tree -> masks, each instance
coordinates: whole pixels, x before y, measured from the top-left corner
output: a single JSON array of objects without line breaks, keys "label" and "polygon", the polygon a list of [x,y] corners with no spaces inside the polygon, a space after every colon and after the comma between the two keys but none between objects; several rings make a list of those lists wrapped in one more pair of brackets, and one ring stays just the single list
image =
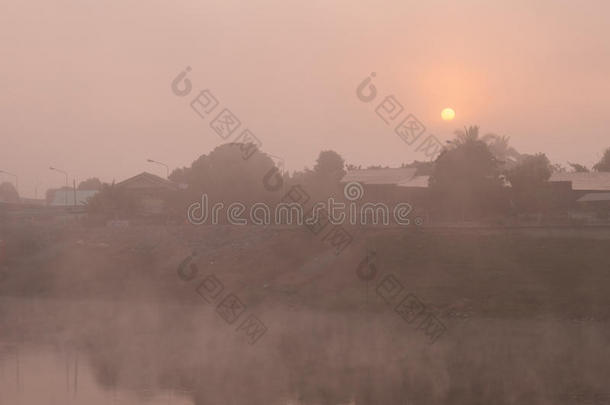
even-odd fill
[{"label": "tree", "polygon": [[485,139],[479,139],[479,126],[470,126],[468,127],[464,127],[464,130],[457,130],[454,132],[455,138],[452,144],[456,147],[470,142],[482,140],[485,141]]},{"label": "tree", "polygon": [[605,150],[604,154],[598,163],[593,166],[593,169],[597,171],[606,172],[610,172],[610,148],[609,148]]},{"label": "tree", "polygon": [[190,168],[184,167],[182,168],[177,168],[172,171],[168,177],[169,180],[180,184],[186,184],[186,176],[189,169]]},{"label": "tree", "polygon": [[577,163],[574,163],[568,162],[568,165],[572,167],[573,172],[587,172],[591,171],[585,166]]},{"label": "tree", "polygon": [[79,183],[78,187],[78,190],[101,190],[102,188],[102,182],[96,177],[92,177],[94,178],[89,178]]},{"label": "tree", "polygon": [[551,163],[550,166],[551,173],[566,173],[567,171],[566,167],[565,167],[560,163]]},{"label": "tree", "polygon": [[455,136],[454,140],[450,142],[450,148],[459,146],[470,141],[475,141],[480,140],[487,144],[488,148],[498,161],[498,163],[506,169],[512,167],[522,159],[522,155],[512,147],[509,146],[510,137],[505,135],[503,137],[493,133],[490,133],[480,136],[480,130],[478,126],[470,126],[468,127],[464,127],[464,130],[457,130],[454,132]]},{"label": "tree", "polygon": [[511,184],[514,198],[518,208],[527,211],[533,211],[542,209],[543,197],[546,191],[547,182],[552,173],[552,166],[545,154],[539,153],[539,154],[526,156],[521,163],[507,173],[507,177]]},{"label": "tree", "polygon": [[9,182],[4,182],[0,184],[0,201],[5,202],[14,203],[18,203],[20,200],[19,194],[13,184]]},{"label": "tree", "polygon": [[488,134],[483,137],[492,153],[501,163],[505,167],[509,168],[513,166],[521,160],[522,155],[513,148],[509,146],[510,136],[499,136],[495,134]]},{"label": "tree", "polygon": [[207,155],[203,154],[192,163],[190,167],[186,167],[174,170],[169,177],[172,181],[189,185],[186,197],[189,200],[200,198],[202,193],[206,193],[212,200],[230,202],[263,202],[270,197],[262,182],[264,178],[275,165],[273,161],[269,156],[257,149],[249,156],[245,154],[252,145],[237,143],[228,143],[217,147]]},{"label": "tree", "polygon": [[549,179],[552,173],[550,160],[542,153],[534,155],[529,155],[524,158],[523,162],[509,172],[507,177],[513,187],[524,188],[539,187]]},{"label": "tree", "polygon": [[137,198],[126,190],[118,187],[114,183],[110,184],[104,184],[101,190],[92,197],[87,203],[87,209],[88,213],[102,215],[109,218],[129,218],[136,214],[139,208],[139,204]]},{"label": "tree", "polygon": [[435,195],[439,204],[444,205],[442,209],[456,211],[462,219],[468,214],[472,216],[497,209],[500,201],[502,186],[498,162],[483,141],[478,139],[478,129],[468,132],[457,145],[442,152],[436,160],[434,169],[429,181],[430,189]]},{"label": "tree", "polygon": [[[320,151],[313,169],[306,168],[302,171],[294,172],[288,181],[289,185],[294,186],[299,185],[305,189],[310,198],[317,201],[325,200],[329,198],[343,197],[343,189],[340,182],[346,173],[344,160],[339,153],[331,150]],[[347,165],[348,170],[353,170],[360,169],[360,166],[351,165]]]},{"label": "tree", "polygon": [[329,176],[332,178],[340,180],[345,174],[344,166],[345,164],[344,160],[337,152],[330,150],[320,152],[313,170],[317,174],[325,177]]}]

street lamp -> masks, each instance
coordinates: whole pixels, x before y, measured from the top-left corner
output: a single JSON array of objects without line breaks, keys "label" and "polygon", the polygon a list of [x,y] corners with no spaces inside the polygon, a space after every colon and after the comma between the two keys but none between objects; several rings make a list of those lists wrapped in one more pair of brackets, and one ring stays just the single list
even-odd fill
[{"label": "street lamp", "polygon": [[3,173],[14,177],[15,179],[15,186],[17,193],[19,193],[18,188],[19,188],[18,183],[18,176],[12,173],[2,170],[0,170],[0,173]]},{"label": "street lamp", "polygon": [[68,205],[67,200],[68,182],[68,173],[62,170],[55,168],[51,166],[49,169],[55,171],[62,173],[65,175],[65,181],[66,187],[64,191],[65,193],[65,206],[67,207]]},{"label": "street lamp", "polygon": [[165,164],[161,162],[153,160],[154,159],[147,159],[147,162],[152,163],[158,164],[164,166],[166,169],[166,178],[169,178],[169,169],[168,165]]}]

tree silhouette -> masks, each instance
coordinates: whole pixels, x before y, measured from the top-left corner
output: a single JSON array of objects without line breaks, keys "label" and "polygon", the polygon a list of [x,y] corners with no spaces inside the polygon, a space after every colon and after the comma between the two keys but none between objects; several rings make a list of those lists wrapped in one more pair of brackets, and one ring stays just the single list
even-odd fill
[{"label": "tree silhouette", "polygon": [[218,146],[207,155],[203,154],[192,163],[190,167],[186,167],[174,170],[169,177],[172,181],[188,184],[187,200],[200,199],[202,193],[206,193],[210,199],[220,202],[266,202],[270,197],[269,192],[264,188],[262,181],[265,176],[275,165],[274,161],[267,155],[257,149],[251,156],[244,153],[248,150],[248,145],[237,143],[229,143]]},{"label": "tree silhouette", "polygon": [[593,169],[597,171],[606,172],[610,172],[610,148],[609,148],[605,150],[604,154],[598,163],[593,166]]},{"label": "tree silhouette", "polygon": [[508,172],[507,177],[511,184],[514,198],[519,208],[528,211],[540,210],[542,207],[542,198],[544,194],[546,184],[551,175],[552,171],[551,163],[544,153],[526,156],[520,164]]},{"label": "tree silhouette", "polygon": [[490,150],[499,161],[506,167],[512,167],[522,159],[522,155],[513,148],[509,146],[510,137],[505,135],[501,136],[492,133],[484,136],[483,140],[487,143]]},{"label": "tree silhouette", "polygon": [[479,139],[479,127],[475,125],[475,126],[464,127],[464,130],[457,130],[454,132],[455,136],[453,143],[454,146],[459,146],[465,144],[469,142],[480,141],[478,140],[486,141],[483,139]]},{"label": "tree silhouette", "polygon": [[108,218],[124,219],[132,217],[139,211],[141,207],[137,197],[130,193],[129,191],[116,186],[114,183],[110,184],[104,184],[99,192],[89,199],[86,205],[88,213],[102,215]]},{"label": "tree silhouette", "polygon": [[489,150],[484,141],[478,139],[478,128],[474,131],[468,131],[458,145],[444,151],[438,157],[432,174],[429,181],[430,188],[436,199],[443,209],[458,212],[460,217],[464,219],[467,214],[474,215],[495,209],[502,189],[502,182],[497,160]]},{"label": "tree silhouette", "polygon": [[345,175],[344,164],[344,160],[337,152],[330,150],[320,152],[313,170],[317,174],[323,176],[329,176],[333,178],[341,178]]},{"label": "tree silhouette", "polygon": [[473,141],[483,141],[489,148],[489,149],[499,162],[498,163],[506,168],[511,168],[522,159],[522,155],[516,150],[509,146],[510,137],[505,135],[501,136],[493,133],[489,133],[481,136],[479,127],[475,125],[475,126],[464,127],[464,130],[457,130],[454,132],[455,136],[454,140],[448,143],[454,147]]},{"label": "tree silhouette", "polygon": [[92,177],[94,178],[89,178],[79,183],[78,187],[78,190],[101,190],[102,188],[102,182],[96,177]]},{"label": "tree silhouette", "polygon": [[569,166],[572,168],[573,172],[587,172],[591,171],[585,166],[577,163],[574,163],[568,162]]},{"label": "tree silhouette", "polygon": [[17,203],[21,200],[16,189],[12,183],[8,182],[4,182],[0,184],[0,201],[4,202]]}]

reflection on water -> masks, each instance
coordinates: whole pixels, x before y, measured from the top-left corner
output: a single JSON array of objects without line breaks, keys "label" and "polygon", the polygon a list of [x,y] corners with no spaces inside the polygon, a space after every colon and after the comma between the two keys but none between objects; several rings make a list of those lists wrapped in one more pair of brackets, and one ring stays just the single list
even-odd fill
[{"label": "reflection on water", "polygon": [[231,328],[208,306],[139,302],[32,300],[3,298],[0,305],[0,404],[255,404],[354,404],[601,403],[609,398],[605,394],[606,376],[610,374],[607,340],[609,330],[605,322],[589,322],[468,319],[453,322],[450,334],[433,346],[427,344],[425,338],[400,322],[391,312],[355,311],[320,312],[264,309],[272,333],[254,347]]},{"label": "reflection on water", "polygon": [[80,364],[80,357],[78,353],[56,351],[49,347],[28,350],[23,354],[23,349],[16,345],[3,345],[0,361],[0,404],[55,404],[59,405],[80,404],[118,404],[133,405],[140,404],[159,405],[163,404],[184,405],[193,403],[188,396],[189,393],[177,389],[160,392],[151,387],[139,390],[121,389],[114,388],[106,389],[98,383],[88,364]]}]

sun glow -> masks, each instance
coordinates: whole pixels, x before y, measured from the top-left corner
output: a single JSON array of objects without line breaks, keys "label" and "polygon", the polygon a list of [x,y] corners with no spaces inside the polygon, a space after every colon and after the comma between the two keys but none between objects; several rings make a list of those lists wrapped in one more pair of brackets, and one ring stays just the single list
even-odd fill
[{"label": "sun glow", "polygon": [[451,108],[446,108],[442,110],[441,114],[441,118],[445,121],[450,121],[454,119],[455,117],[455,111]]}]

